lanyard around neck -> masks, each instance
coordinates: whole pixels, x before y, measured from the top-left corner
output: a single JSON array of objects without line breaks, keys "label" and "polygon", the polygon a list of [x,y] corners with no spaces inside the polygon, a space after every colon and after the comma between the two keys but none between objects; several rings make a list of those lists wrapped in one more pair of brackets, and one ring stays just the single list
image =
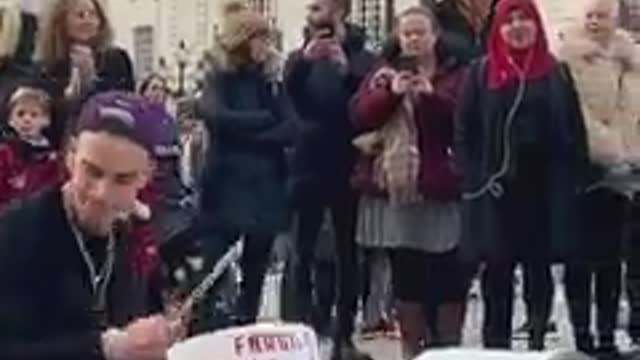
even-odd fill
[{"label": "lanyard around neck", "polygon": [[64,204],[68,220],[77,245],[86,267],[89,274],[92,293],[94,300],[94,310],[102,312],[106,309],[106,293],[112,276],[115,260],[115,237],[113,231],[110,230],[106,247],[106,258],[99,271],[97,269],[96,264],[87,247],[86,238],[77,225],[77,221],[72,210],[66,195],[68,189],[63,191]]}]

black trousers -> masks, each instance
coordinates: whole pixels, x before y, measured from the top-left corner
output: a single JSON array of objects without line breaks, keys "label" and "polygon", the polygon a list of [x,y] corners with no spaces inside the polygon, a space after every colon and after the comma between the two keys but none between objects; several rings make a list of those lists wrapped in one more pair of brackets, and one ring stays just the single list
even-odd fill
[{"label": "black trousers", "polygon": [[295,274],[297,286],[298,311],[303,315],[313,313],[313,294],[316,293],[321,308],[333,303],[331,287],[336,283],[331,279],[327,279],[333,272],[322,266],[316,267],[315,273],[321,277],[314,282],[312,277],[316,244],[326,209],[330,210],[335,237],[335,247],[337,262],[337,301],[338,327],[336,335],[336,340],[349,340],[353,332],[359,292],[357,248],[355,241],[355,231],[357,211],[357,196],[349,190],[335,194],[326,200],[311,196],[298,201],[297,208],[298,223],[296,241],[298,258],[296,262],[296,269]]},{"label": "black trousers", "polygon": [[[488,348],[509,349],[511,345],[514,292],[513,277],[517,262],[488,262],[482,274],[482,291],[485,304],[485,317],[483,329],[484,346]],[[530,340],[535,339],[539,341],[543,339],[551,312],[553,289],[553,283],[549,274],[550,264],[542,261],[523,262],[523,270],[527,275],[525,280],[528,294],[527,310],[532,327]],[[534,344],[538,349],[541,344]]]},{"label": "black trousers", "polygon": [[626,291],[630,305],[630,315],[628,327],[628,331],[629,335],[635,343],[640,343],[640,196],[637,195],[633,202],[630,214],[629,222],[628,235],[629,235],[625,254],[627,268],[625,277]]},{"label": "black trousers", "polygon": [[549,196],[546,166],[548,162],[537,148],[522,149],[518,155],[520,175],[505,184],[505,194],[501,197],[497,212],[500,218],[500,234],[502,254],[489,258],[486,263],[482,278],[483,295],[485,303],[485,316],[483,332],[485,348],[511,348],[514,289],[513,280],[515,266],[521,262],[525,275],[525,295],[528,299],[528,315],[532,326],[529,338],[529,347],[533,350],[540,350],[544,345],[544,337],[550,315],[552,298],[554,287],[549,273],[550,261],[550,247]]},{"label": "black trousers", "polygon": [[[551,266],[523,266],[523,272],[524,292],[523,296],[526,307],[527,320],[532,319],[535,315],[535,309],[539,309],[545,306],[549,307],[548,311],[550,316],[553,300],[554,286]],[[551,288],[546,297],[537,296],[535,287],[537,282],[544,282],[550,286]],[[542,300],[542,304],[538,303]]]},{"label": "black trousers", "polygon": [[628,202],[625,197],[607,189],[601,189],[585,195],[583,206],[583,224],[585,231],[584,240],[586,252],[582,259],[578,259],[567,264],[565,278],[565,283],[571,320],[576,338],[576,344],[580,350],[589,350],[594,346],[590,331],[591,319],[591,307],[593,296],[591,281],[595,281],[595,302],[597,310],[597,319],[596,324],[600,347],[608,347],[613,346],[621,291],[621,249],[625,232],[625,227]]},{"label": "black trousers", "polygon": [[591,264],[587,263],[576,263],[566,266],[565,282],[570,314],[570,319],[572,323],[576,340],[576,344],[579,350],[589,350],[594,346],[590,330],[591,320],[591,307],[593,296],[591,283],[595,282],[595,301],[597,312],[597,319],[596,324],[599,340],[601,346],[612,346],[614,342],[614,333],[616,328],[619,302],[621,290],[621,263],[614,261],[610,263]]}]

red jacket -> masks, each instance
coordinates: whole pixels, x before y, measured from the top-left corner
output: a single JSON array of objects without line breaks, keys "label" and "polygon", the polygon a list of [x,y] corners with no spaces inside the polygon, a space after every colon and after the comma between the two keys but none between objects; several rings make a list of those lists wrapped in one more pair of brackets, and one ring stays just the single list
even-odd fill
[{"label": "red jacket", "polygon": [[64,178],[64,173],[60,156],[54,151],[30,149],[28,145],[18,140],[10,140],[0,144],[0,209],[6,207],[11,201],[25,197],[51,186],[58,184]]},{"label": "red jacket", "polygon": [[[447,201],[459,197],[460,179],[453,169],[452,149],[453,141],[453,119],[464,72],[455,70],[447,72],[440,72],[432,79],[434,94],[422,96],[414,106],[415,112],[415,123],[418,130],[418,144],[420,155],[420,168],[418,180],[418,186],[421,193],[426,199]],[[352,100],[352,120],[357,130],[362,133],[374,130],[380,127],[389,119],[400,102],[400,97],[391,92],[390,79],[374,79],[374,75],[370,75],[368,79],[362,83],[360,88]],[[355,166],[352,178],[352,185],[358,190],[369,195],[384,196],[384,192],[375,185],[372,174],[374,157],[361,154]],[[375,69],[372,74],[376,74],[379,69]]]},{"label": "red jacket", "polygon": [[[146,278],[152,276],[159,266],[161,261],[158,243],[158,235],[156,230],[148,219],[141,221],[134,221],[132,229],[132,241],[131,262],[134,268],[135,272]],[[153,216],[153,212],[159,195],[151,181],[146,187],[142,189],[138,195],[138,199],[150,208]]]}]

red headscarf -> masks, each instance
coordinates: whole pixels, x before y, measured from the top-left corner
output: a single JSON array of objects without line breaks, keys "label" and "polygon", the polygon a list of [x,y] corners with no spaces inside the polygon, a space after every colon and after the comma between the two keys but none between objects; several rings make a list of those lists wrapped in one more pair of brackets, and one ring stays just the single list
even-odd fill
[{"label": "red headscarf", "polygon": [[[489,39],[488,60],[488,84],[490,89],[500,89],[518,82],[519,77],[517,68],[524,72],[524,77],[528,80],[540,78],[549,73],[555,65],[555,59],[549,50],[548,43],[540,14],[533,0],[499,0]],[[515,10],[521,10],[536,23],[538,30],[536,40],[532,47],[524,50],[517,50],[510,47],[504,40],[500,32],[501,26],[508,21],[510,13]]]}]

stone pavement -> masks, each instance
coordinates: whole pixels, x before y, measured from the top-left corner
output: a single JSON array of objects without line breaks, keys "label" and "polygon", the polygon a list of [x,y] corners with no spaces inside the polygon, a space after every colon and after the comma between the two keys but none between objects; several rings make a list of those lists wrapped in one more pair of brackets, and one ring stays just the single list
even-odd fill
[{"label": "stone pavement", "polygon": [[[555,267],[554,274],[556,285],[556,291],[554,304],[553,319],[557,324],[558,331],[547,336],[547,348],[552,349],[572,349],[573,343],[562,282],[562,271],[561,267]],[[479,295],[479,284],[475,280],[468,303],[468,312],[464,330],[463,347],[481,347],[482,303]],[[401,356],[399,340],[379,339],[371,341],[364,341],[356,335],[356,341],[359,348],[372,355],[375,360],[400,360]],[[273,320],[279,318],[277,309],[278,295],[277,287],[280,275],[271,275],[265,284],[265,298],[263,302],[262,317],[265,321]],[[521,286],[516,286],[515,315],[513,321],[514,329],[523,323],[525,314]],[[624,350],[630,346],[629,339],[621,328],[617,334],[619,347]],[[526,339],[520,339],[514,339],[513,348],[517,350],[526,350]],[[621,324],[626,323],[627,305],[623,299],[620,314]],[[323,342],[322,349],[323,359],[329,359],[331,344]]]}]

